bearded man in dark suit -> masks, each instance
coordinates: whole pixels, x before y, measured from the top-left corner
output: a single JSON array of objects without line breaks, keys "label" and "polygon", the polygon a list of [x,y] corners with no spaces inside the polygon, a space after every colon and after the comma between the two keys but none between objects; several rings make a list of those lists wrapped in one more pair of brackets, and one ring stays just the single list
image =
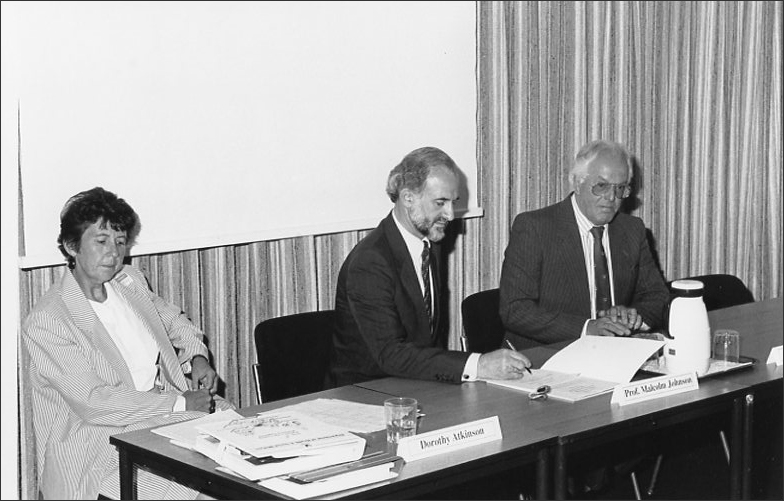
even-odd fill
[{"label": "bearded man in dark suit", "polygon": [[501,349],[484,354],[447,350],[447,340],[444,271],[439,241],[443,239],[447,225],[454,217],[453,205],[458,197],[459,180],[457,166],[447,154],[437,148],[425,147],[410,152],[389,174],[386,192],[394,206],[388,216],[350,252],[342,266],[338,278],[335,307],[337,316],[330,367],[331,385],[341,386],[388,376],[395,376],[458,383],[487,378],[504,379],[521,377],[530,362],[525,356],[513,350]]}]

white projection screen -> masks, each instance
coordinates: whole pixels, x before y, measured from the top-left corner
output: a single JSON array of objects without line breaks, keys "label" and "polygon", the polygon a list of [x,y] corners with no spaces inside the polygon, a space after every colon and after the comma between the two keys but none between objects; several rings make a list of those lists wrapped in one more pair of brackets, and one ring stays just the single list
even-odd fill
[{"label": "white projection screen", "polygon": [[64,262],[56,247],[60,211],[66,199],[78,192],[100,185],[126,199],[139,213],[143,228],[133,255],[147,254],[371,228],[392,208],[384,191],[387,174],[411,149],[435,145],[451,155],[465,174],[466,190],[461,196],[462,216],[482,214],[476,202],[476,7],[475,2],[19,2],[14,11],[12,43],[3,45],[4,57],[13,50],[13,76],[4,77],[4,95],[15,94],[22,187],[25,255],[19,261],[24,268]]}]

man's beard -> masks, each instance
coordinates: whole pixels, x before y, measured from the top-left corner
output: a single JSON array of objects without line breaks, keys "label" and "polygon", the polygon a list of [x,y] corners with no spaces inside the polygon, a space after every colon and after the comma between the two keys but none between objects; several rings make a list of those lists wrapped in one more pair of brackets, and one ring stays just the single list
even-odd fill
[{"label": "man's beard", "polygon": [[[415,227],[421,234],[433,242],[437,242],[444,238],[446,227],[449,221],[443,218],[435,220],[430,219],[422,213],[417,207],[414,207],[409,210],[409,215]],[[440,222],[444,224],[440,226],[435,223]]]}]

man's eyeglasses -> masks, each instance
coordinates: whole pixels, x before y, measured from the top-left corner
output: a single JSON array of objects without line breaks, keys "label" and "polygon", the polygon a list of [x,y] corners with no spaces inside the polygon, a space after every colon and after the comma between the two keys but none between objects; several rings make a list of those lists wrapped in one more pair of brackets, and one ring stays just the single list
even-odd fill
[{"label": "man's eyeglasses", "polygon": [[593,195],[603,197],[614,191],[615,198],[624,199],[630,196],[631,192],[631,186],[628,184],[615,184],[603,182],[598,182],[591,187],[591,191]]}]

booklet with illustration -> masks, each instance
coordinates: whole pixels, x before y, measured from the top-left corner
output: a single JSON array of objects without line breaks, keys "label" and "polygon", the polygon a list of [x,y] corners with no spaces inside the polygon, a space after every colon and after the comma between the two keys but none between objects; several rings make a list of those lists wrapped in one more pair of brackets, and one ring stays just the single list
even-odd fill
[{"label": "booklet with illustration", "polygon": [[206,424],[218,422],[226,422],[235,419],[241,419],[243,416],[233,410],[226,410],[208,414],[202,417],[152,429],[152,432],[163,436],[169,438],[171,443],[186,448],[193,449],[198,437],[201,433],[198,427]]},{"label": "booklet with illustration", "polygon": [[253,456],[238,449],[209,435],[200,435],[193,449],[203,454],[222,466],[231,470],[252,481],[344,463],[361,459],[367,442],[359,437],[353,442],[327,447],[320,447],[316,453],[297,455]]},{"label": "booklet with illustration", "polygon": [[525,373],[522,378],[509,380],[485,380],[489,383],[530,393],[545,385],[550,387],[548,396],[554,399],[573,402],[609,392],[618,384],[628,383],[648,358],[664,345],[663,341],[627,337],[585,336],[562,348],[546,362],[541,369],[532,369],[532,374]]},{"label": "booklet with illustration", "polygon": [[366,443],[365,439],[337,426],[326,423],[291,408],[283,408],[246,417],[233,410],[218,412],[195,419],[153,429],[154,433],[167,437],[175,444],[201,453],[223,466],[250,480],[255,480],[354,461],[362,457]]},{"label": "booklet with illustration", "polygon": [[319,454],[321,448],[333,447],[345,444],[349,446],[364,439],[342,428],[328,424],[297,411],[284,408],[243,418],[201,424],[198,429],[202,432],[210,435],[221,441],[257,458],[269,456],[282,457]]}]

